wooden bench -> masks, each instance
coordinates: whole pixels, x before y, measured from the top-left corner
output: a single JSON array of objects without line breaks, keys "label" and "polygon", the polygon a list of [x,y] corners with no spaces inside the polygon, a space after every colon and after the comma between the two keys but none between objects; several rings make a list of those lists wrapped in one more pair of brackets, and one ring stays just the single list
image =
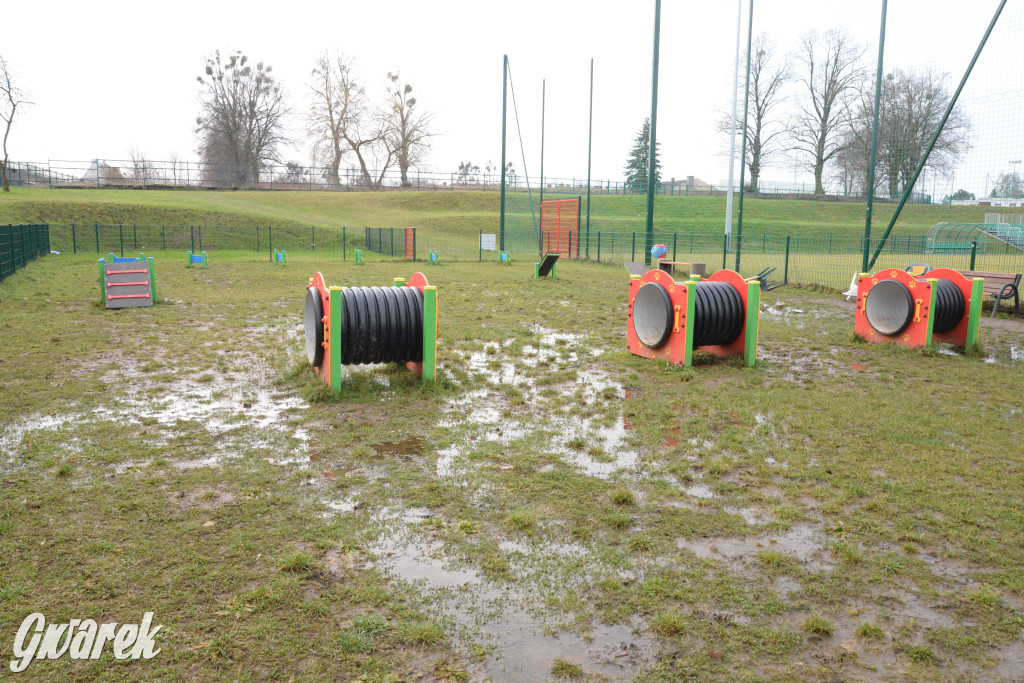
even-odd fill
[{"label": "wooden bench", "polygon": [[676,267],[688,267],[690,276],[698,276],[702,278],[705,276],[705,263],[699,262],[680,262],[664,260],[660,260],[658,266],[661,270],[673,275]]},{"label": "wooden bench", "polygon": [[1022,278],[1022,274],[1001,273],[963,270],[959,272],[969,279],[979,277],[984,279],[983,296],[992,296],[995,300],[993,307],[992,316],[994,317],[999,308],[1001,300],[1014,300],[1014,314],[1019,317],[1021,312],[1020,301],[1020,287]]}]

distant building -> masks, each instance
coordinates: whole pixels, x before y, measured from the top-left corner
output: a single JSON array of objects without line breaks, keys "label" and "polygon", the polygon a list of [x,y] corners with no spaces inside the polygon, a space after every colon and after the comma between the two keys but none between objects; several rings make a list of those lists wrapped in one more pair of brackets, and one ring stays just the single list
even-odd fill
[{"label": "distant building", "polygon": [[702,180],[691,175],[679,180],[673,177],[668,181],[662,181],[660,188],[662,193],[673,195],[704,195],[711,194],[716,188],[710,184]]},{"label": "distant building", "polygon": [[103,161],[94,159],[84,174],[81,178],[81,182],[88,184],[94,184],[98,185],[111,184],[119,185],[124,184],[124,177],[120,168],[111,166]]},{"label": "distant building", "polygon": [[969,200],[951,200],[951,204],[957,206],[980,206],[1003,207],[1024,207],[1024,199],[1020,198],[1008,198],[984,197],[979,199]]}]

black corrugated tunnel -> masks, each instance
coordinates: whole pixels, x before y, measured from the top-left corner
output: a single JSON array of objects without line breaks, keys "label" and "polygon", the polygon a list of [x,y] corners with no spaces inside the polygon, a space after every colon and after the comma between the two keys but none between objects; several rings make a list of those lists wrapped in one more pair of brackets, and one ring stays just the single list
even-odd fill
[{"label": "black corrugated tunnel", "polygon": [[305,339],[305,348],[308,361],[314,366],[320,366],[323,360],[324,350],[323,344],[324,340],[322,319],[324,315],[321,294],[315,287],[308,287],[305,299],[304,321]]},{"label": "black corrugated tunnel", "polygon": [[342,310],[340,335],[342,347],[342,364],[351,365],[396,362],[394,363],[422,362],[423,313],[423,298],[419,288],[404,287],[378,287],[342,288],[331,293],[342,297]]},{"label": "black corrugated tunnel", "polygon": [[[693,332],[693,346],[728,345],[735,341],[742,332],[745,319],[745,308],[740,294],[733,285],[725,282],[703,281],[697,283]],[[664,345],[670,336],[674,321],[672,301],[666,289],[657,283],[649,282],[640,287],[633,304],[633,325],[639,341],[650,349],[657,349]]]},{"label": "black corrugated tunnel", "polygon": [[945,333],[954,329],[964,317],[965,303],[962,291],[950,280],[938,279],[935,284],[937,284],[937,294],[934,314],[933,332],[938,333]]},{"label": "black corrugated tunnel", "polygon": [[697,282],[693,346],[728,345],[735,341],[742,331],[745,319],[745,310],[741,296],[734,286],[726,282],[703,281]]}]

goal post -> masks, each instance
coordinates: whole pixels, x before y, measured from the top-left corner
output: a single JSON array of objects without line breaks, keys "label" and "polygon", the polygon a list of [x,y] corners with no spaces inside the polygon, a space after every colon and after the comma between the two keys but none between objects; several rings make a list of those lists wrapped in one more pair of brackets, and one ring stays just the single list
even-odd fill
[{"label": "goal post", "polygon": [[542,244],[544,253],[558,253],[568,258],[579,258],[580,213],[581,196],[570,199],[546,200],[541,202],[540,221]]}]

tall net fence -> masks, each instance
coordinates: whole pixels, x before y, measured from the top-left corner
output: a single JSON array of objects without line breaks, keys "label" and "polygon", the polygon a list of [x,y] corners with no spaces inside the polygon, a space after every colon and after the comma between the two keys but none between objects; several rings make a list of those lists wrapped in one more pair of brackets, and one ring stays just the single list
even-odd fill
[{"label": "tall net fence", "polygon": [[[751,34],[749,99],[744,120],[747,2],[743,6],[732,211],[728,221],[728,134],[733,91],[731,79],[716,93],[701,93],[701,106],[722,106],[724,119],[708,130],[675,131],[676,110],[659,111],[658,138],[666,157],[681,151],[698,136],[717,136],[724,154],[720,178],[660,178],[654,202],[654,242],[668,245],[675,259],[715,262],[754,276],[766,268],[789,269],[790,278],[845,288],[866,257],[872,271],[922,261],[931,265],[1019,272],[1024,258],[1024,63],[1024,4],[1006,3],[964,85],[955,106],[948,108],[1000,4],[999,0],[959,3],[948,0],[918,0],[888,4],[881,78],[876,92],[882,3],[872,3],[856,15],[838,14],[828,3],[804,4],[799,12],[787,0],[756,0]],[[506,214],[507,238],[526,247],[538,243],[539,189],[544,184],[544,200],[582,195],[581,255],[595,259],[599,232],[601,259],[643,260],[646,216],[645,191],[624,180],[622,187],[593,183],[588,194],[574,186],[566,192],[534,177],[530,197],[521,178],[507,189]],[[721,51],[711,56],[733,62],[734,25],[719,27]],[[692,70],[680,75],[665,58],[663,41],[661,85],[695,80]],[[876,99],[878,104],[877,145],[873,137]],[[724,239],[725,223],[732,225],[731,242]],[[870,237],[865,237],[871,195]],[[672,31],[665,16],[661,32]]]}]

